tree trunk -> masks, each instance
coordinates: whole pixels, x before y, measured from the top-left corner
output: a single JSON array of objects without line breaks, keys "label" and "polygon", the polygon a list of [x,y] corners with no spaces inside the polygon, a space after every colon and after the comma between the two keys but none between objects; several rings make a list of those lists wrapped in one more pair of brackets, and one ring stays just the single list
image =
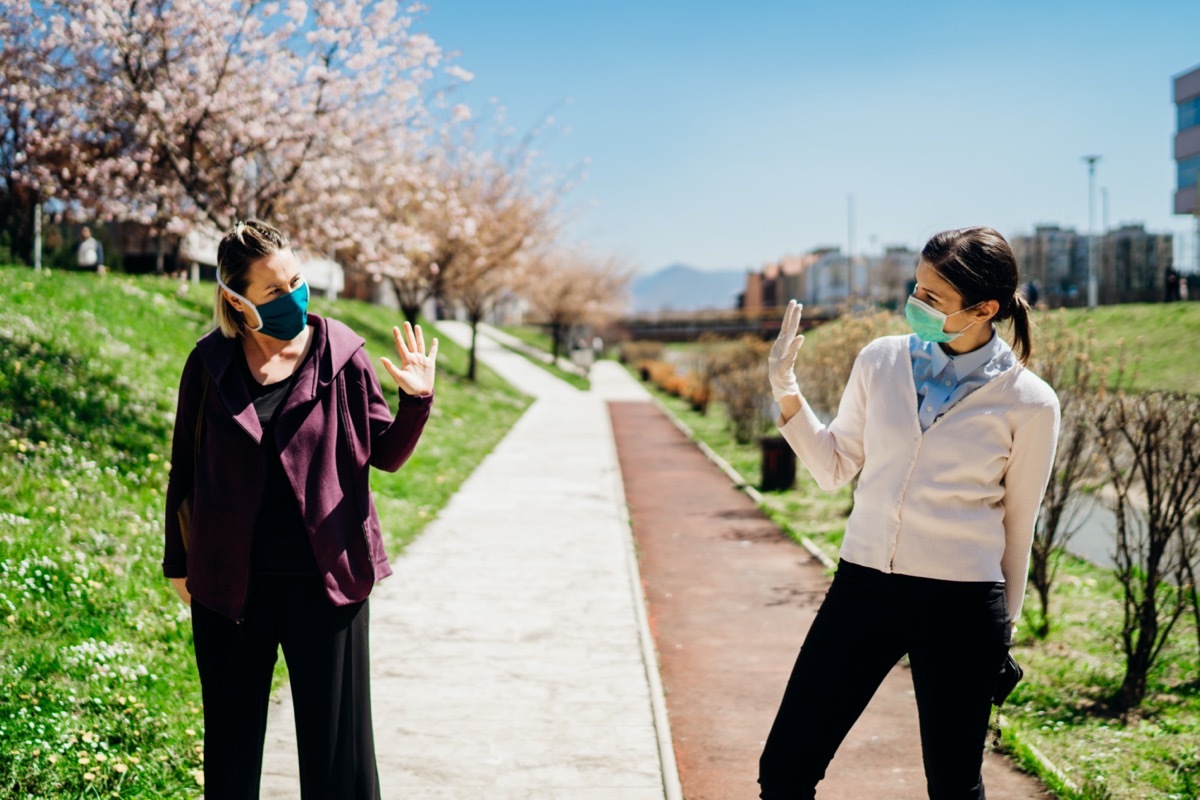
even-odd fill
[{"label": "tree trunk", "polygon": [[476,381],[476,364],[477,326],[482,316],[472,312],[469,316],[471,328],[471,342],[469,350],[468,372],[467,376],[469,380]]},{"label": "tree trunk", "polygon": [[1149,591],[1139,610],[1138,641],[1127,658],[1127,670],[1117,697],[1120,710],[1126,712],[1138,707],[1145,697],[1147,686],[1147,676],[1152,659],[1152,653],[1158,633],[1158,616],[1154,591]]},{"label": "tree trunk", "polygon": [[1194,565],[1190,557],[1186,563],[1186,571],[1188,579],[1187,591],[1193,611],[1196,627],[1198,650],[1200,650],[1200,595],[1197,584]]},{"label": "tree trunk", "polygon": [[552,355],[555,364],[558,360],[563,327],[562,323],[556,322],[552,322],[551,326],[552,344]]},{"label": "tree trunk", "polygon": [[161,276],[164,272],[164,254],[162,236],[161,230],[156,233],[155,242],[155,273]]},{"label": "tree trunk", "polygon": [[1051,585],[1051,580],[1049,576],[1049,560],[1052,556],[1043,543],[1035,540],[1031,552],[1031,558],[1030,581],[1033,585],[1039,600],[1041,611],[1041,618],[1033,631],[1035,636],[1040,639],[1046,639],[1050,631],[1050,621],[1049,608]]},{"label": "tree trunk", "polygon": [[1038,639],[1045,640],[1049,635],[1051,628],[1049,609],[1050,597],[1050,585],[1049,581],[1043,581],[1043,585],[1036,585],[1035,589],[1038,596],[1041,608],[1041,618],[1034,630],[1034,634]]},{"label": "tree trunk", "polygon": [[401,308],[403,314],[406,320],[411,324],[415,326],[417,324],[420,307],[421,306],[402,303]]},{"label": "tree trunk", "polygon": [[8,229],[12,232],[11,249],[13,261],[31,265],[33,261],[33,250],[35,237],[33,232],[35,219],[33,203],[25,203],[25,197],[14,200],[10,200],[11,204],[9,208],[14,224]]}]

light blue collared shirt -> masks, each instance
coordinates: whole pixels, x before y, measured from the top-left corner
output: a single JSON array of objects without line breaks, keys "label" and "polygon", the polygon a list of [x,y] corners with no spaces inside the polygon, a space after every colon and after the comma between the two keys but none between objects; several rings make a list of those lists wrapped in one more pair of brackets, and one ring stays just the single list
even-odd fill
[{"label": "light blue collared shirt", "polygon": [[1012,367],[1016,361],[1010,345],[993,331],[992,339],[981,348],[965,354],[953,356],[948,355],[939,344],[925,342],[914,333],[909,336],[909,348],[917,396],[919,421],[922,431],[927,430],[933,422],[969,394]]}]

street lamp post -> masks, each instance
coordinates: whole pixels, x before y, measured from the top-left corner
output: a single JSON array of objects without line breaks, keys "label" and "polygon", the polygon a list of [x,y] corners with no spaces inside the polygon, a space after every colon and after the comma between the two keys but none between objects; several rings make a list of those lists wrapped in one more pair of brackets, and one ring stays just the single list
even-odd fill
[{"label": "street lamp post", "polygon": [[847,199],[848,222],[847,285],[847,302],[852,304],[855,294],[854,255],[854,195],[849,193]]},{"label": "street lamp post", "polygon": [[36,203],[34,209],[34,215],[33,226],[34,230],[33,253],[34,268],[36,272],[42,272],[42,207],[41,203]]},{"label": "street lamp post", "polygon": [[1094,204],[1095,165],[1102,157],[1098,155],[1089,155],[1082,158],[1088,165],[1089,178],[1088,263],[1087,308],[1095,308],[1098,304],[1098,277],[1095,253]]}]

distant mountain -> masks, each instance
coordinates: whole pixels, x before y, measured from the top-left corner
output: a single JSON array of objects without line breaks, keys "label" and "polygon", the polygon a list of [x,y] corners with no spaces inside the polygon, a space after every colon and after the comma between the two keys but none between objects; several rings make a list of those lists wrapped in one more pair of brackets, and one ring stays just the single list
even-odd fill
[{"label": "distant mountain", "polygon": [[630,286],[634,312],[689,311],[708,309],[733,309],[736,305],[737,297],[745,288],[745,271],[737,269],[729,270],[707,271],[680,264],[675,264],[634,279]]}]

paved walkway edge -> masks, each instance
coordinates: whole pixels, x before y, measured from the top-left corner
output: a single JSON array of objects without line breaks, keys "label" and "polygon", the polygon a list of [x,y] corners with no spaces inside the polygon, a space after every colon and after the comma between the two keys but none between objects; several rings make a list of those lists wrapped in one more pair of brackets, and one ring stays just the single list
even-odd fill
[{"label": "paved walkway edge", "polygon": [[[663,403],[656,397],[651,394],[651,399],[676,428],[680,431],[702,451],[707,458],[727,475],[736,488],[747,494],[770,520],[771,515],[760,492],[754,487],[730,464],[701,439]],[[796,538],[802,547],[821,563],[827,569],[836,569],[836,562],[823,550],[807,536],[788,529],[788,533]]]},{"label": "paved walkway edge", "polygon": [[[731,465],[704,442],[657,397],[651,393],[650,397],[654,403],[671,422],[678,429],[703,452],[705,456],[728,476],[736,488],[746,493],[770,518],[761,493],[754,487]],[[1077,787],[1056,764],[1031,743],[1023,740],[1017,731],[1009,729],[1012,737],[1022,747],[1044,772],[1057,778],[1073,791],[1080,791]],[[800,544],[828,569],[836,569],[836,562],[808,537],[798,533]],[[1003,729],[1008,727],[1008,720],[1001,713],[997,713],[997,723]],[[639,587],[643,612],[645,614],[645,598]],[[1016,762],[1017,757],[1014,752],[1008,757]],[[656,693],[661,696],[661,684]],[[621,487],[621,498],[625,496]],[[625,516],[628,520],[627,506]]]},{"label": "paved walkway edge", "polygon": [[620,466],[615,435],[612,430],[610,417],[609,431],[613,462],[616,466],[613,477],[618,504],[618,513],[621,524],[625,527],[625,547],[631,587],[637,612],[639,639],[641,643],[643,662],[650,691],[652,710],[657,737],[665,800],[683,800],[682,790],[661,677],[661,670],[657,650],[649,624],[649,612],[642,581],[624,487],[624,478]]}]

